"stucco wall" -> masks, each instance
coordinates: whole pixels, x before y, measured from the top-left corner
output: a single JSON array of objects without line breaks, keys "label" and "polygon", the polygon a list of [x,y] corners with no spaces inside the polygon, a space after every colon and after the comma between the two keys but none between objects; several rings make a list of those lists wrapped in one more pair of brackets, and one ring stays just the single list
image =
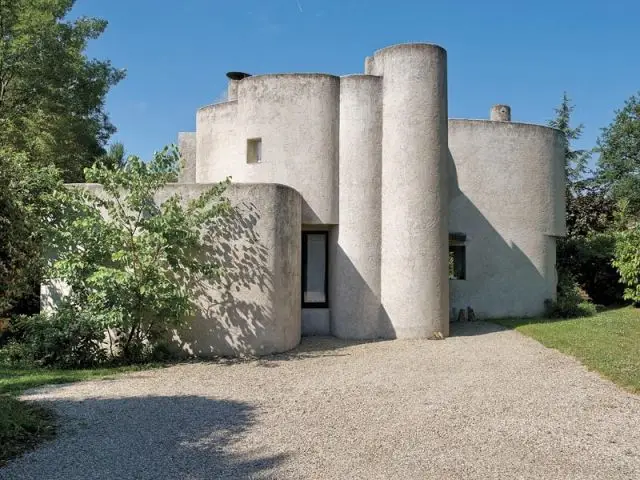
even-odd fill
[{"label": "stucco wall", "polygon": [[179,175],[179,183],[194,183],[196,180],[196,146],[197,140],[195,132],[180,132],[178,135],[178,147],[181,157],[183,163]]},{"label": "stucco wall", "polygon": [[[226,194],[239,213],[220,225],[216,241],[208,255],[223,263],[225,270],[222,281],[203,290],[199,300],[200,310],[188,327],[176,334],[174,342],[185,353],[201,356],[251,354],[262,355],[289,350],[298,344],[301,336],[300,303],[300,244],[301,200],[299,194],[286,186],[274,184],[232,184]],[[195,197],[208,188],[207,184],[189,185],[169,185],[163,190],[159,200],[177,192],[186,200]]]},{"label": "stucco wall", "polygon": [[456,309],[471,306],[479,317],[530,316],[542,314],[545,299],[554,298],[556,285],[555,258],[555,237],[565,235],[565,213],[563,154],[561,135],[557,130],[541,126],[517,123],[474,120],[449,120],[449,146],[452,158],[450,188],[455,193],[451,199],[449,217],[449,231],[466,233],[466,280],[451,280],[451,306]]},{"label": "stucco wall", "polygon": [[[207,106],[200,110],[197,116],[198,140],[197,182],[218,181],[229,175],[237,182],[275,182],[290,186],[300,192],[303,198],[303,222],[309,224],[336,224],[338,220],[337,182],[338,178],[339,86],[339,78],[331,75],[317,74],[276,74],[248,77],[238,82],[237,101]],[[262,163],[247,163],[247,139],[260,138],[262,143]]]},{"label": "stucco wall", "polygon": [[389,326],[382,323],[380,315],[381,228],[382,110],[382,78],[377,76],[355,75],[341,78],[340,89],[339,210],[340,225],[337,229],[337,245],[335,250],[333,282],[331,282],[331,299],[332,333],[340,338],[371,338],[391,336]]},{"label": "stucco wall", "polygon": [[368,67],[372,73],[383,75],[383,103],[381,193],[381,286],[382,314],[392,326],[397,337],[428,337],[437,332],[448,336],[449,324],[449,294],[447,256],[448,248],[447,218],[448,214],[447,177],[447,102],[446,51],[440,47],[427,44],[408,44],[390,47],[376,52]]},{"label": "stucco wall", "polygon": [[242,135],[241,122],[238,121],[237,115],[238,105],[237,100],[209,105],[201,108],[196,112],[196,183],[208,183],[224,180],[227,176],[231,176],[234,182],[242,182],[246,159],[246,139],[241,141]]}]

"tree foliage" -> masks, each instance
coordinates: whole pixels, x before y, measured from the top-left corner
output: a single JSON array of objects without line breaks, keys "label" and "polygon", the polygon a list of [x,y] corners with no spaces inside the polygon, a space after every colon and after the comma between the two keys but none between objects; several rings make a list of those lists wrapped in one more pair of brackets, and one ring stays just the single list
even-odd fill
[{"label": "tree foliage", "polygon": [[602,186],[592,179],[586,179],[579,182],[581,187],[573,192],[568,192],[566,212],[567,235],[569,238],[584,237],[593,234],[598,234],[606,232],[611,229],[614,221],[616,206],[615,202]]},{"label": "tree foliage", "polygon": [[560,105],[555,110],[556,117],[548,123],[551,127],[559,129],[564,135],[564,153],[565,171],[567,180],[566,189],[566,213],[567,233],[568,237],[585,236],[591,233],[600,233],[606,231],[612,222],[615,203],[602,186],[593,179],[587,177],[587,164],[590,157],[589,151],[581,149],[574,149],[572,143],[580,138],[584,128],[582,124],[572,127],[572,115],[575,108],[565,91]]},{"label": "tree foliage", "polygon": [[568,95],[564,92],[561,104],[555,110],[556,117],[549,122],[549,126],[559,129],[564,135],[564,164],[567,182],[566,187],[566,212],[567,238],[560,239],[557,244],[557,262],[558,280],[557,301],[549,306],[549,315],[564,317],[585,315],[589,308],[586,297],[596,302],[605,304],[614,303],[621,295],[617,273],[611,265],[613,253],[613,237],[603,233],[608,230],[613,219],[614,203],[592,179],[586,178],[587,164],[590,156],[588,151],[574,149],[572,143],[581,137],[583,125],[572,127],[572,115],[574,107]]},{"label": "tree foliage", "polygon": [[0,144],[6,149],[27,153],[32,161],[42,166],[53,164],[60,168],[66,181],[83,181],[83,168],[90,166],[104,151],[104,145],[115,129],[109,121],[104,108],[105,97],[109,89],[124,77],[124,71],[113,68],[109,62],[90,59],[84,53],[88,42],[99,37],[108,24],[103,20],[92,18],[81,18],[71,21],[65,20],[76,0],[0,0]]},{"label": "tree foliage", "polygon": [[615,258],[613,263],[620,273],[622,283],[625,285],[624,298],[633,302],[637,305],[640,305],[640,224],[637,224],[617,233],[616,238]]},{"label": "tree foliage", "polygon": [[125,148],[123,144],[119,142],[117,142],[110,145],[106,153],[100,157],[99,161],[106,167],[115,168],[124,168],[127,160],[127,156]]},{"label": "tree foliage", "polygon": [[628,214],[637,218],[640,213],[640,93],[630,97],[625,103],[622,109],[616,111],[615,118],[609,126],[603,129],[600,138],[598,139],[596,151],[600,154],[597,173],[598,179],[615,201],[628,200]]},{"label": "tree foliage", "polygon": [[176,148],[166,148],[147,164],[136,157],[129,157],[123,169],[115,169],[102,165],[96,165],[86,171],[87,181],[103,185],[98,191],[82,188],[66,188],[55,193],[64,210],[52,223],[51,247],[56,256],[50,261],[50,280],[64,282],[71,290],[62,302],[63,311],[91,317],[103,331],[109,330],[111,343],[129,362],[138,359],[147,345],[153,346],[166,339],[167,330],[180,325],[192,310],[194,293],[202,281],[218,279],[221,265],[201,261],[201,253],[206,247],[203,235],[232,210],[223,195],[228,182],[218,184],[196,198],[185,203],[179,194],[170,195],[164,202],[156,201],[159,190],[176,175],[180,163]]},{"label": "tree foliage", "polygon": [[83,170],[105,153],[104,145],[114,130],[105,112],[104,101],[109,88],[123,78],[124,72],[113,68],[109,62],[89,59],[84,52],[89,41],[100,36],[106,26],[106,21],[92,18],[81,18],[71,21],[64,20],[74,4],[74,0],[0,0],[0,317],[13,307],[19,311],[29,304],[37,306],[36,290],[40,280],[40,259],[43,217],[39,217],[46,205],[47,195],[59,181],[57,169],[66,181],[84,181]]},{"label": "tree foliage", "polygon": [[41,247],[44,229],[55,205],[53,201],[53,192],[62,185],[57,170],[53,167],[42,167],[32,165],[25,154],[18,154],[0,150],[0,318],[17,303],[17,301],[30,292],[42,266],[41,257]]},{"label": "tree foliage", "polygon": [[572,142],[577,140],[581,137],[584,126],[581,124],[575,127],[571,127],[571,116],[575,108],[566,92],[563,95],[561,104],[554,110],[556,115],[555,118],[548,122],[549,126],[560,130],[564,135],[564,154],[568,193],[575,193],[580,186],[587,168],[587,163],[590,157],[589,151],[580,149],[576,150],[572,149]]}]

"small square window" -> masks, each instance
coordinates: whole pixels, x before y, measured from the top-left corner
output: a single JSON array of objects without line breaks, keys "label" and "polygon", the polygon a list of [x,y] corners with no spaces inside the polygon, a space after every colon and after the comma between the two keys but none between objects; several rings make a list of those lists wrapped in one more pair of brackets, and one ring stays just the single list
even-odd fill
[{"label": "small square window", "polygon": [[247,163],[262,163],[262,143],[261,138],[256,138],[247,140]]}]

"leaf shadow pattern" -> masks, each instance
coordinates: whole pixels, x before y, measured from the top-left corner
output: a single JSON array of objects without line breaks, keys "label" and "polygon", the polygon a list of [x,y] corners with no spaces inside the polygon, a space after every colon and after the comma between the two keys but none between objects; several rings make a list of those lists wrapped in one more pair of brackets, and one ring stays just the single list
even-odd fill
[{"label": "leaf shadow pattern", "polygon": [[257,447],[239,454],[235,446],[251,428],[257,425],[255,406],[242,402],[188,395],[184,396],[149,396],[114,398],[88,398],[80,400],[53,398],[38,401],[44,406],[52,408],[60,417],[60,429],[58,438],[21,458],[12,461],[0,471],[0,478],[9,480],[18,479],[64,478],[69,480],[94,478],[177,479],[203,480],[207,479],[272,478],[273,472],[289,455],[285,453],[270,456]]},{"label": "leaf shadow pattern", "polygon": [[185,327],[174,334],[173,343],[184,353],[200,357],[257,355],[269,350],[270,342],[278,340],[271,337],[276,335],[272,307],[274,295],[273,278],[273,256],[265,230],[258,207],[252,201],[245,201],[232,209],[229,215],[219,219],[204,235],[205,250],[200,253],[200,261],[209,264],[222,266],[221,276],[216,280],[199,281],[196,288],[195,305],[196,314],[189,319]]}]

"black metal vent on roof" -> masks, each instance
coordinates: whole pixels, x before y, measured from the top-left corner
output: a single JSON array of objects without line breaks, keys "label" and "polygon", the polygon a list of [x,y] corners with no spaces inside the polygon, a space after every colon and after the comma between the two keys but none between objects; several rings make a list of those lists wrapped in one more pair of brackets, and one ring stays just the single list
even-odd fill
[{"label": "black metal vent on roof", "polygon": [[229,79],[238,81],[251,76],[250,74],[242,72],[228,72],[226,75]]}]

